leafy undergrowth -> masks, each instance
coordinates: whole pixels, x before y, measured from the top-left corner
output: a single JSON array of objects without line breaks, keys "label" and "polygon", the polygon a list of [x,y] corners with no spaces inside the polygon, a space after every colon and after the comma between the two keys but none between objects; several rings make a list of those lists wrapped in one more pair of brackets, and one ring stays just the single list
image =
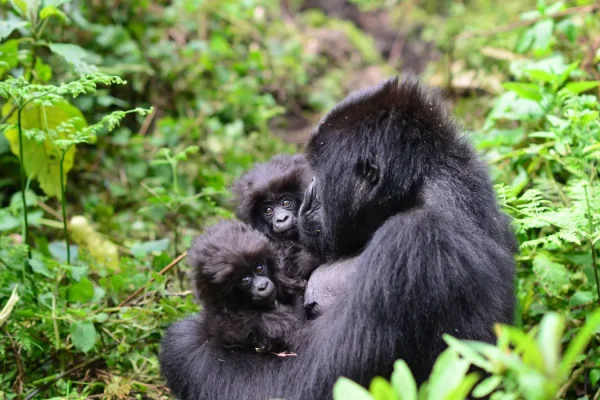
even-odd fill
[{"label": "leafy undergrowth", "polygon": [[[271,135],[270,129],[294,129],[291,120],[310,121],[346,94],[348,73],[372,66],[389,72],[373,40],[347,21],[331,19],[318,10],[300,12],[271,0],[254,1],[89,2],[0,0],[0,171],[0,385],[0,398],[168,398],[168,392],[160,378],[156,356],[162,333],[172,322],[198,310],[188,291],[184,256],[193,236],[217,219],[232,217],[228,186],[244,169],[279,152],[299,151]],[[363,9],[377,9],[406,27],[405,13],[424,24],[421,39],[433,38],[433,45],[446,55],[424,75],[457,95],[472,92],[457,99],[456,111],[478,129],[471,135],[491,165],[500,201],[514,220],[521,247],[518,263],[518,317],[515,327],[497,326],[498,346],[464,342],[446,336],[449,348],[439,359],[427,385],[417,389],[404,362],[398,361],[390,382],[377,377],[367,391],[342,378],[333,390],[337,399],[463,399],[472,388],[478,396],[494,391],[493,399],[599,399],[600,372],[599,320],[598,243],[600,238],[598,164],[600,156],[598,18],[596,5],[590,2],[539,4],[518,21],[494,29],[528,2],[511,2],[498,14],[492,4],[481,0],[468,9],[458,2],[439,12],[407,2],[353,2]],[[472,364],[489,374],[483,382],[468,368]],[[476,32],[491,28],[482,35],[462,31],[471,19]]]}]

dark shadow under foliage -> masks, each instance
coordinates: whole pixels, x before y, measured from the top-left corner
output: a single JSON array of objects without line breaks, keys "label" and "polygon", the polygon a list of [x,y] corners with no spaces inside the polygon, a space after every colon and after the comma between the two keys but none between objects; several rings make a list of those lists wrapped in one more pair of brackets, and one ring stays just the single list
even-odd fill
[{"label": "dark shadow under foliage", "polygon": [[427,378],[436,357],[445,347],[441,337],[444,332],[459,338],[494,342],[492,327],[495,322],[512,323],[514,308],[513,282],[515,241],[506,217],[499,211],[486,168],[443,108],[439,99],[412,79],[392,79],[375,88],[351,95],[327,115],[315,130],[305,151],[316,176],[314,195],[321,206],[323,228],[319,243],[330,259],[356,255],[358,268],[349,291],[297,334],[300,345],[297,357],[281,357],[219,348],[202,337],[199,322],[202,316],[189,318],[174,324],[165,335],[160,357],[162,372],[174,394],[181,399],[265,399],[279,397],[290,399],[331,399],[332,387],[338,376],[345,376],[365,386],[376,375],[389,376],[395,359],[405,359],[419,382]]}]

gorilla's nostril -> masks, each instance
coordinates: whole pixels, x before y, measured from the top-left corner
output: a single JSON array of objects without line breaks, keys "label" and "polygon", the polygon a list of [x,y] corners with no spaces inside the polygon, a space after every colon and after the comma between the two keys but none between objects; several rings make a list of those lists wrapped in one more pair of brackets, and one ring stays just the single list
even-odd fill
[{"label": "gorilla's nostril", "polygon": [[277,219],[277,222],[284,222],[288,220],[289,219],[289,215],[286,215]]}]

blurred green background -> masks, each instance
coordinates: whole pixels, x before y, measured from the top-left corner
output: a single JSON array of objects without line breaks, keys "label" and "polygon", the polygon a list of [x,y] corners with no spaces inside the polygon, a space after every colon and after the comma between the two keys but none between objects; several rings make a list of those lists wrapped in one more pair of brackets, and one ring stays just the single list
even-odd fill
[{"label": "blurred green background", "polygon": [[[412,73],[439,90],[490,166],[501,203],[512,217],[522,250],[518,258],[518,314],[516,328],[501,330],[497,349],[461,354],[444,365],[458,374],[457,362],[488,362],[497,399],[600,399],[600,323],[589,315],[600,304],[597,255],[600,238],[600,185],[597,178],[600,155],[599,91],[600,77],[600,3],[592,1],[388,0],[212,0],[134,1],[0,0],[0,379],[0,399],[64,398],[151,399],[170,397],[159,375],[157,353],[162,332],[174,321],[198,311],[187,284],[185,260],[174,263],[204,226],[233,215],[228,187],[244,170],[281,152],[299,152],[312,127],[326,111],[352,90],[367,87],[397,73]],[[397,399],[388,384],[378,381],[369,395],[353,388],[335,398]],[[446,381],[439,375],[432,378],[448,399],[465,398],[449,392],[462,382],[473,388],[464,373]],[[560,348],[569,348],[563,359]]]}]

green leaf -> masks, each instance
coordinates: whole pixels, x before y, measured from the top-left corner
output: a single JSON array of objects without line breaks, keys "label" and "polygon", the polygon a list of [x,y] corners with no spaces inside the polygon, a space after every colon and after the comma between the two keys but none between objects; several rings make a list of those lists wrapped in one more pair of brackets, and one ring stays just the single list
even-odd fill
[{"label": "green leaf", "polygon": [[547,313],[542,319],[537,338],[544,361],[543,365],[546,372],[549,376],[553,376],[559,365],[561,348],[561,340],[565,325],[564,319],[556,313]]},{"label": "green leaf", "polygon": [[593,336],[600,327],[600,309],[596,309],[587,319],[584,325],[575,337],[569,344],[559,368],[559,376],[566,378],[575,363],[578,356],[581,355],[584,350]]},{"label": "green leaf", "polygon": [[10,35],[14,30],[27,26],[29,23],[26,21],[0,21],[0,41],[5,39],[10,36]]},{"label": "green leaf", "polygon": [[570,278],[571,274],[565,266],[552,260],[546,252],[539,252],[533,260],[533,270],[540,284],[542,284],[552,296],[559,297],[569,290]]},{"label": "green leaf", "polygon": [[[14,112],[8,120],[13,126],[4,132],[5,136],[9,141],[12,152],[24,161],[25,172],[28,177],[37,179],[41,187],[48,196],[54,196],[60,198],[60,163],[62,152],[52,141],[56,139],[64,139],[75,132],[85,128],[87,124],[83,115],[80,111],[65,100],[49,105],[34,102],[29,104],[22,110],[21,115],[22,130],[36,130],[47,133],[50,129],[55,132],[58,137],[54,138],[47,134],[44,139],[29,138],[23,133],[23,158],[19,153],[19,139],[17,127],[18,113]],[[63,178],[66,182],[66,175],[73,165],[75,146],[71,146],[65,156],[63,166]],[[11,103],[6,103],[2,110],[2,114],[6,116],[12,108]],[[59,131],[55,130],[60,127]]]},{"label": "green leaf", "polygon": [[454,350],[465,359],[469,361],[470,363],[479,367],[487,371],[491,372],[492,366],[481,354],[474,350],[469,341],[462,341],[451,336],[444,333],[443,338],[447,345]]},{"label": "green leaf", "polygon": [[68,298],[70,302],[85,303],[89,302],[94,296],[94,287],[91,281],[86,278],[82,278],[79,282],[72,283],[68,288]]},{"label": "green leaf", "polygon": [[9,40],[4,43],[0,44],[0,77],[7,71],[17,66],[18,62],[19,40],[13,39],[14,40]]},{"label": "green leaf", "polygon": [[372,379],[369,389],[372,396],[375,400],[396,400],[396,396],[394,390],[389,382],[383,378],[379,376]]},{"label": "green leaf", "polygon": [[399,400],[417,400],[417,385],[413,376],[406,362],[402,360],[399,360],[394,363],[394,369],[391,378],[392,385]]},{"label": "green leaf", "polygon": [[503,83],[503,87],[516,93],[522,98],[523,98],[540,102],[542,99],[542,93],[540,88],[538,85],[527,83],[507,82]]},{"label": "green leaf", "polygon": [[44,63],[42,59],[40,58],[36,58],[34,69],[35,76],[37,80],[41,82],[45,82],[49,81],[52,77],[52,70],[50,66]]},{"label": "green leaf", "polygon": [[479,379],[479,375],[475,373],[471,373],[464,377],[460,382],[445,398],[445,400],[465,400]]},{"label": "green leaf", "polygon": [[340,377],[334,385],[333,390],[333,396],[334,400],[373,400],[373,398],[366,389],[349,379],[344,377]]},{"label": "green leaf", "polygon": [[556,75],[543,70],[535,69],[530,69],[532,70],[527,70],[526,72],[532,80],[534,80],[545,83],[553,83],[558,81],[560,77]]},{"label": "green leaf", "polygon": [[569,302],[569,306],[574,307],[590,303],[594,301],[595,295],[590,291],[577,291],[570,297]]},{"label": "green leaf", "polygon": [[429,379],[428,396],[428,400],[437,400],[444,399],[458,388],[459,384],[464,378],[470,365],[468,361],[461,359],[455,351],[449,348],[442,352],[436,361]]},{"label": "green leaf", "polygon": [[498,376],[492,376],[487,378],[480,383],[475,388],[472,393],[475,398],[479,398],[487,396],[499,386],[502,382],[502,377]]},{"label": "green leaf", "polygon": [[33,259],[29,259],[29,264],[34,272],[35,272],[50,278],[54,277],[54,276],[42,261],[35,259],[31,258]]},{"label": "green leaf", "polygon": [[144,242],[133,245],[131,248],[132,253],[137,257],[142,257],[153,252],[161,252],[167,250],[170,242],[168,238],[164,238],[159,240]]},{"label": "green leaf", "polygon": [[87,62],[89,59],[93,58],[93,55],[84,49],[74,44],[60,43],[52,43],[48,46],[52,52],[64,58],[66,62],[74,68],[77,73],[82,74],[90,73],[96,71],[96,67]]},{"label": "green leaf", "polygon": [[76,348],[81,351],[85,353],[92,349],[95,343],[96,339],[96,330],[92,322],[76,322],[71,325],[70,329],[71,337],[71,341]]},{"label": "green leaf", "polygon": [[533,50],[544,51],[548,49],[550,44],[550,40],[552,36],[554,26],[554,22],[552,19],[548,19],[537,22],[533,27],[534,33],[535,38],[533,44]]},{"label": "green leaf", "polygon": [[29,5],[30,5],[31,0],[10,0],[13,6],[13,7],[21,16],[26,17],[28,16],[28,13],[30,9]]},{"label": "green leaf", "polygon": [[58,17],[61,21],[65,21],[66,19],[66,15],[60,10],[57,7],[53,6],[47,6],[43,8],[42,8],[39,15],[40,15],[40,19],[44,20],[45,19],[54,16]]},{"label": "green leaf", "polygon": [[584,81],[580,82],[570,82],[565,85],[565,88],[573,93],[578,94],[595,88],[599,86],[600,86],[600,81]]},{"label": "green leaf", "polygon": [[109,319],[109,315],[106,313],[100,313],[94,316],[94,320],[99,323],[101,323],[105,322]]},{"label": "green leaf", "polygon": [[[67,259],[66,246],[66,242],[51,242],[48,247],[48,249],[53,258],[63,263],[66,263]],[[71,258],[71,262],[78,258],[78,247],[70,244]]]}]

